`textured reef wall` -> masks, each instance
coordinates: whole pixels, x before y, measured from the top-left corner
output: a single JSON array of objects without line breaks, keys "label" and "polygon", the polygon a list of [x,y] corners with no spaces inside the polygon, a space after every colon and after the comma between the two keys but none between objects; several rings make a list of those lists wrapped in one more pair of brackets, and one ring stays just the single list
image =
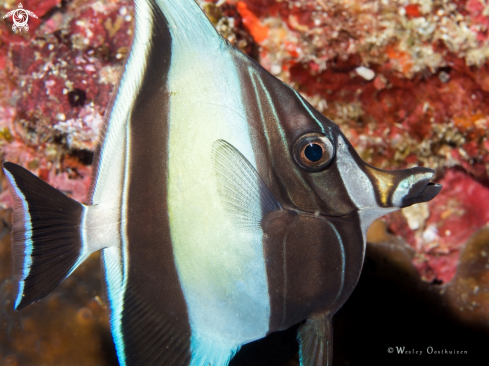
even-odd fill
[{"label": "textured reef wall", "polygon": [[[246,0],[198,1],[216,27],[231,43],[258,61],[272,73],[301,92],[316,108],[338,124],[365,161],[380,168],[391,169],[420,165],[435,168],[443,190],[434,200],[394,213],[375,225],[368,235],[373,247],[397,252],[386,257],[417,269],[409,274],[422,292],[433,291],[433,301],[445,304],[461,321],[487,326],[489,322],[489,273],[487,224],[489,220],[489,145],[487,128],[489,124],[489,6],[485,0]],[[75,199],[84,201],[89,183],[91,160],[106,106],[130,46],[133,32],[133,2],[128,0],[89,1],[85,0],[25,0],[22,4],[40,18],[29,18],[29,32],[13,32],[11,19],[0,22],[0,152],[2,158],[22,165]],[[22,318],[10,311],[9,250],[1,247],[2,305],[9,331],[0,348],[0,363],[12,351],[10,364],[34,365],[42,337],[42,317],[51,309],[63,308],[67,317],[75,314],[84,336],[108,337],[103,303],[90,281],[99,275],[95,258],[76,272],[72,282],[62,286],[59,294],[49,298],[46,305],[37,304]],[[98,356],[80,364],[112,364],[113,353],[103,350],[105,356]],[[0,3],[0,16],[17,7],[17,1],[7,0]],[[32,332],[29,346],[19,343],[17,331]],[[12,205],[4,182],[0,202],[6,208]],[[68,296],[69,288],[86,288],[83,294]],[[46,351],[49,356],[44,364],[57,365],[52,351]],[[68,338],[65,349],[77,348],[75,338]],[[7,236],[0,245],[7,246]]]}]

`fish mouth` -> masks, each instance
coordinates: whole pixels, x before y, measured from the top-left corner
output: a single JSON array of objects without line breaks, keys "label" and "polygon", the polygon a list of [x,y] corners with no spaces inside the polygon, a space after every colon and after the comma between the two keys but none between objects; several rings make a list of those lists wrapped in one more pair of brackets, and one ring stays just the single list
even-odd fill
[{"label": "fish mouth", "polygon": [[413,168],[417,170],[414,172],[416,178],[417,176],[417,181],[412,185],[407,194],[403,197],[402,201],[401,208],[407,207],[418,203],[427,202],[433,199],[442,189],[442,185],[434,182],[430,181],[435,174],[435,170],[427,168]]}]

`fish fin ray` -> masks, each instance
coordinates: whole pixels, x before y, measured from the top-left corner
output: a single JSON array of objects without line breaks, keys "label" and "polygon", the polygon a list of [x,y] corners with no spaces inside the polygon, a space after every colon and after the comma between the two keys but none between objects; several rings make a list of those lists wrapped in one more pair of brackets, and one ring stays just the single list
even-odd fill
[{"label": "fish fin ray", "polygon": [[178,1],[160,1],[156,2],[168,21],[169,27],[174,35],[179,40],[178,44],[182,44],[184,47],[196,41],[208,45],[225,45],[224,39],[218,32],[197,3],[193,0],[180,0]]},{"label": "fish fin ray", "polygon": [[160,44],[155,44],[150,32],[161,34],[162,30],[166,30],[167,22],[156,2],[144,0],[135,0],[135,29],[132,43],[123,63],[123,68],[113,86],[105,112],[95,145],[92,166],[92,174],[88,191],[89,205],[97,204],[101,200],[93,198],[100,180],[104,179],[108,156],[112,156],[119,149],[121,136],[125,134],[126,127],[129,122],[134,102],[134,96],[140,94],[141,82],[144,78],[145,69],[147,65],[147,58],[152,45],[160,48]]},{"label": "fish fin ray", "polygon": [[166,318],[156,309],[151,309],[132,288],[128,288],[125,295],[123,315],[123,337],[131,340],[125,342],[126,366],[145,365],[151,366],[162,365],[167,365],[184,366],[188,365],[190,358],[190,353],[189,334],[182,334],[178,326],[178,322],[171,318]]},{"label": "fish fin ray", "polygon": [[228,366],[230,361],[238,351],[240,349],[240,345],[223,342],[214,338],[210,339],[206,337],[201,337],[194,335],[192,337],[192,360],[189,366],[206,366],[210,365],[215,366]]},{"label": "fish fin ray", "polygon": [[224,205],[226,210],[234,223],[239,227],[259,227],[264,216],[268,213],[282,210],[281,206],[251,163],[233,146],[224,140],[217,140],[213,143],[212,154],[213,165],[218,184],[218,193]]},{"label": "fish fin ray", "polygon": [[332,343],[332,322],[330,314],[326,313],[306,320],[306,322],[299,328],[297,336],[300,348],[299,352],[300,366],[332,366],[332,352],[333,348]]},{"label": "fish fin ray", "polygon": [[128,284],[123,295],[123,305],[118,313],[111,303],[111,326],[118,353],[119,362],[123,366],[163,366],[167,365],[182,366],[190,365],[190,335],[179,326],[179,321],[188,321],[170,316],[166,316],[144,301],[144,297],[140,295],[137,287]]},{"label": "fish fin ray", "polygon": [[3,166],[14,204],[12,235],[13,269],[14,279],[18,284],[17,295],[14,309],[19,310],[32,303],[41,300],[57,287],[90,254],[83,251],[81,231],[81,223],[84,209],[84,205],[70,198],[20,166],[6,161]]}]

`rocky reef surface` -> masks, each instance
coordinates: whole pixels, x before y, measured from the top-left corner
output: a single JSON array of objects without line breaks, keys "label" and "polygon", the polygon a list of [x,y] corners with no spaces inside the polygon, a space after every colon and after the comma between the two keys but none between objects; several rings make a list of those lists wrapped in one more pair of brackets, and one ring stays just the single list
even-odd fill
[{"label": "rocky reef surface", "polygon": [[[350,329],[352,322],[391,331],[386,318],[370,324],[352,315],[360,313],[358,304],[370,299],[377,309],[390,300],[380,291],[397,288],[397,299],[414,298],[412,312],[421,316],[405,317],[401,311],[389,314],[401,317],[415,336],[427,329],[426,314],[437,313],[441,318],[434,324],[442,330],[445,318],[448,329],[435,335],[452,334],[454,340],[485,339],[489,323],[489,145],[487,128],[489,124],[489,6],[485,0],[237,0],[198,1],[210,19],[228,41],[261,63],[269,71],[301,92],[316,108],[339,125],[365,161],[383,169],[396,169],[418,165],[437,169],[436,181],[445,187],[434,200],[396,212],[375,223],[369,234],[368,259],[358,289],[337,316],[342,329]],[[22,165],[76,200],[85,201],[89,183],[93,150],[106,106],[132,41],[134,6],[130,0],[25,0],[23,5],[39,17],[29,19],[29,31],[13,31],[11,19],[0,21],[0,157]],[[101,274],[95,256],[78,269],[50,298],[19,313],[12,312],[8,226],[11,201],[2,180],[3,234],[0,244],[1,305],[3,321],[0,325],[0,365],[116,365],[108,328],[104,301],[97,281]],[[262,354],[263,365],[298,365],[294,335],[281,334],[251,347],[250,354]],[[362,364],[344,344],[354,347],[356,338],[339,330],[339,339],[335,345],[335,364]],[[260,364],[247,358],[248,346],[235,359],[235,365]],[[17,7],[17,1],[7,0],[0,3],[0,16]],[[273,357],[260,349],[280,349]],[[374,341],[369,339],[370,353],[378,351]],[[376,296],[368,297],[369,288]],[[366,359],[369,351],[363,346]]]}]

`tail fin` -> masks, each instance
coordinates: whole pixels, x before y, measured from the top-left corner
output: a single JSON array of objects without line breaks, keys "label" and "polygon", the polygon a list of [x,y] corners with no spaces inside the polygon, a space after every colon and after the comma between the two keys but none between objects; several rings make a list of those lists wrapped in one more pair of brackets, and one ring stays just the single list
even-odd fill
[{"label": "tail fin", "polygon": [[6,161],[3,165],[14,204],[12,239],[13,264],[14,278],[18,283],[18,291],[15,303],[15,309],[19,310],[32,303],[38,301],[46,296],[60,284],[88,255],[83,249],[81,226],[85,206],[70,198],[20,166]]}]

